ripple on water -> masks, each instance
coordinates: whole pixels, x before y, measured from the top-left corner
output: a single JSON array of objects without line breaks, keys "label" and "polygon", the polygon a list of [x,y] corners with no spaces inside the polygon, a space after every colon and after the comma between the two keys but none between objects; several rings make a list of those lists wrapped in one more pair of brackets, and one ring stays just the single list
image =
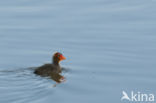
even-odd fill
[{"label": "ripple on water", "polygon": [[33,70],[28,69],[24,69],[20,68],[22,69],[12,70],[1,70],[0,73],[0,90],[3,95],[0,95],[0,101],[3,103],[10,103],[8,102],[12,101],[12,103],[21,103],[25,102],[26,103],[32,101],[38,100],[42,97],[43,99],[49,92],[52,93],[54,92],[53,85],[56,83],[52,81],[53,80],[43,78],[34,74],[33,75]]}]

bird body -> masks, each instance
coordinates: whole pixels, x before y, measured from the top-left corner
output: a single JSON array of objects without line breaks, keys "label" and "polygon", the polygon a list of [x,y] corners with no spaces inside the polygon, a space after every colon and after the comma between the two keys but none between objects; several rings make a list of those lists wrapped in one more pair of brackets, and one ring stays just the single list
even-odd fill
[{"label": "bird body", "polygon": [[59,64],[60,61],[66,59],[62,54],[57,52],[57,54],[56,52],[53,56],[53,62],[49,64],[45,64],[37,68],[34,72],[35,74],[43,76],[52,76],[52,75],[57,73],[61,73],[62,70]]},{"label": "bird body", "polygon": [[53,73],[61,73],[61,67],[60,66],[56,66],[52,64],[45,64],[42,66],[37,68],[34,73],[42,76],[49,76]]}]

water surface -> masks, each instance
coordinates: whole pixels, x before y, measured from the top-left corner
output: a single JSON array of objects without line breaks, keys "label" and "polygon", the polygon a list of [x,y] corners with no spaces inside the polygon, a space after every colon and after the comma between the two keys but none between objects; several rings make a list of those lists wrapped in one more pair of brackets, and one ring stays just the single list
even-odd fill
[{"label": "water surface", "polygon": [[[0,61],[0,103],[49,103],[53,102],[58,103],[96,103],[94,102],[103,103],[121,103],[122,91],[131,92],[132,90],[136,92],[156,94],[156,69],[155,71],[156,63],[156,34],[155,36],[156,28],[156,1],[154,0],[81,0],[77,1],[69,0],[62,0],[60,1],[56,0],[50,1],[52,0],[17,0],[11,1],[5,0],[0,3]],[[30,67],[37,67],[46,63],[50,63],[52,54],[57,51],[62,52],[68,60],[61,62],[62,67],[69,68],[69,71],[62,74],[66,77],[66,81],[53,87],[56,83],[50,79],[41,77],[35,75]]]}]

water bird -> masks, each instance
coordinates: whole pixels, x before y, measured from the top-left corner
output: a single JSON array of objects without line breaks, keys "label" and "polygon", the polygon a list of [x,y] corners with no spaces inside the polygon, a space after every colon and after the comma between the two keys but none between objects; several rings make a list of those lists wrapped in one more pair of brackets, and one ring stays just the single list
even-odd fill
[{"label": "water bird", "polygon": [[52,63],[48,64],[45,64],[41,66],[36,68],[34,72],[36,74],[42,76],[49,76],[54,80],[57,82],[61,82],[62,81],[60,80],[65,78],[59,74],[62,72],[62,69],[59,63],[60,63],[60,61],[67,59],[63,56],[64,55],[58,52],[57,52],[55,53],[54,54],[52,58]]}]

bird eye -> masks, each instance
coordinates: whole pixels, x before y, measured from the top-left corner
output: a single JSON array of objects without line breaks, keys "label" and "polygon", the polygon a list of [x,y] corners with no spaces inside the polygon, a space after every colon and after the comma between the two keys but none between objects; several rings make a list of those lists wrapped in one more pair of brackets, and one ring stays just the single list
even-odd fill
[{"label": "bird eye", "polygon": [[60,57],[62,55],[58,53],[57,56]]},{"label": "bird eye", "polygon": [[60,54],[58,54],[58,57],[60,57]]}]

